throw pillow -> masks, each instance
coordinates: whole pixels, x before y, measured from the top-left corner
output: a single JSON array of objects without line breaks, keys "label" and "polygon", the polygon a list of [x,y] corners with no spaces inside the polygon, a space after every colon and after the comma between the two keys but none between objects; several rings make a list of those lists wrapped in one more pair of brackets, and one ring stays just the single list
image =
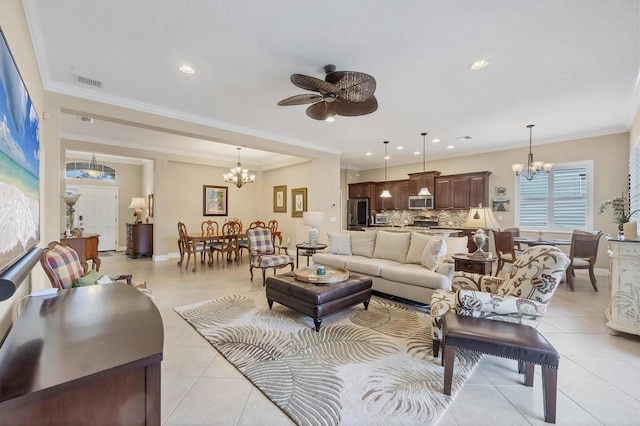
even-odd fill
[{"label": "throw pillow", "polygon": [[421,265],[428,269],[434,271],[443,263],[445,256],[447,252],[447,244],[444,239],[440,238],[434,238],[427,242],[423,252],[422,257]]},{"label": "throw pillow", "polygon": [[408,249],[410,243],[411,233],[407,232],[400,232],[378,231],[377,234],[373,258],[379,258],[391,260],[401,263],[405,262]]},{"label": "throw pillow", "polygon": [[407,254],[405,263],[417,264],[421,264],[422,255],[425,247],[428,241],[437,237],[432,236],[415,232],[411,232],[411,238],[410,245]]},{"label": "throw pillow", "polygon": [[99,280],[103,275],[92,269],[90,269],[87,274],[79,278],[73,282],[73,287],[80,287],[92,285],[95,285],[97,280]]},{"label": "throw pillow", "polygon": [[447,250],[446,257],[447,261],[451,261],[453,263],[452,255],[458,253],[468,253],[468,236],[462,237],[443,237],[447,245]]},{"label": "throw pillow", "polygon": [[329,245],[329,253],[333,254],[346,255],[351,255],[351,240],[349,234],[328,233]]},{"label": "throw pillow", "polygon": [[352,231],[348,234],[351,235],[351,253],[354,255],[358,255],[370,258],[373,256],[375,246],[377,231],[373,230],[374,231]]}]

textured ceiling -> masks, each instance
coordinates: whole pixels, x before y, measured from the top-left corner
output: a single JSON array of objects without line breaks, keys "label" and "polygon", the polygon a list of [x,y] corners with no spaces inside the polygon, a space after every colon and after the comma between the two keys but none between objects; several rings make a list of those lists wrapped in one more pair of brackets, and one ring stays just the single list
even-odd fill
[{"label": "textured ceiling", "polygon": [[[389,165],[421,162],[421,132],[428,132],[427,159],[442,158],[528,145],[528,125],[534,123],[534,144],[628,131],[638,103],[638,72],[640,68],[640,1],[568,1],[195,1],[189,0],[137,1],[47,1],[23,0],[45,89],[208,124],[281,142],[341,153],[343,166],[364,169],[381,167],[384,140],[389,140]],[[277,101],[305,91],[294,86],[288,79],[293,72],[324,78],[322,67],[331,62],[340,70],[362,71],[376,77],[379,109],[370,116],[339,117],[332,123],[312,120],[305,115],[305,106],[279,107]],[[86,130],[87,138],[117,144],[127,130],[106,126],[102,131]],[[100,90],[75,82],[77,74],[104,82]],[[60,131],[78,136],[85,130],[70,118]],[[480,57],[490,60],[490,66],[476,72],[468,66]],[[136,142],[153,146],[154,138],[139,130]],[[195,68],[193,76],[180,73],[177,66],[187,63]],[[201,142],[203,155],[217,147],[210,142]],[[227,146],[225,152],[235,162],[235,148]],[[255,162],[268,162],[268,156],[256,157]],[[458,141],[460,136],[471,136],[470,140]],[[187,143],[200,146],[194,139]]]}]

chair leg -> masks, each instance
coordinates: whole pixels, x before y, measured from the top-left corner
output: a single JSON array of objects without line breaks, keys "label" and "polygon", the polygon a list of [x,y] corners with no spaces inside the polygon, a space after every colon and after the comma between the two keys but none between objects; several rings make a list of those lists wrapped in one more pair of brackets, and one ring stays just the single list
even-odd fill
[{"label": "chair leg", "polygon": [[432,344],[433,356],[437,358],[439,355],[440,341],[438,340],[433,339]]},{"label": "chair leg", "polygon": [[263,287],[266,286],[266,268],[262,268],[263,283]]},{"label": "chair leg", "polygon": [[574,291],[573,280],[573,274],[574,272],[573,267],[569,266],[570,267],[566,270],[566,274],[567,282],[569,285],[571,291]]},{"label": "chair leg", "polygon": [[250,278],[252,282],[253,280],[253,266],[250,265]]},{"label": "chair leg", "polygon": [[593,266],[592,264],[589,268],[589,274],[592,286],[595,292],[598,292],[597,283],[597,281],[594,272]]},{"label": "chair leg", "polygon": [[556,421],[557,384],[557,368],[548,367],[542,366],[542,378],[544,406],[544,412],[545,422],[550,423],[555,423]]}]

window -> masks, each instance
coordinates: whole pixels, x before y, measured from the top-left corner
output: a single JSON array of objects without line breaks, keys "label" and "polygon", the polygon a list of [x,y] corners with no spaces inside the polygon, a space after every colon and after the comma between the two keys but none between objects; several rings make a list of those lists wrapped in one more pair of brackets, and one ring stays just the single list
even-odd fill
[{"label": "window", "polygon": [[[632,212],[640,209],[640,138],[634,145],[630,156],[629,173],[629,182],[630,204],[630,211]],[[639,216],[636,214],[633,220],[637,221]]]},{"label": "window", "polygon": [[110,167],[99,163],[94,165],[88,162],[81,162],[72,162],[66,163],[66,178],[73,179],[86,179],[116,182],[116,171]]},{"label": "window", "polygon": [[533,180],[529,181],[521,175],[516,178],[516,204],[515,221],[517,226],[525,230],[563,231],[571,231],[575,229],[592,229],[593,225],[593,161],[576,162],[555,164],[549,174],[540,171]]}]

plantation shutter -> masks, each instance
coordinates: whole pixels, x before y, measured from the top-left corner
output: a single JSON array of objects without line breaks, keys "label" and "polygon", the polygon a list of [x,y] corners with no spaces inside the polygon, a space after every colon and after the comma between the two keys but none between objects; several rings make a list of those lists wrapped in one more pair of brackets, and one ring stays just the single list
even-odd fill
[{"label": "plantation shutter", "polygon": [[529,181],[521,174],[519,178],[520,192],[519,202],[520,220],[519,222],[521,227],[546,227],[548,223],[548,195],[549,191],[548,184],[549,180],[548,175],[544,173],[539,173],[533,180]]}]

